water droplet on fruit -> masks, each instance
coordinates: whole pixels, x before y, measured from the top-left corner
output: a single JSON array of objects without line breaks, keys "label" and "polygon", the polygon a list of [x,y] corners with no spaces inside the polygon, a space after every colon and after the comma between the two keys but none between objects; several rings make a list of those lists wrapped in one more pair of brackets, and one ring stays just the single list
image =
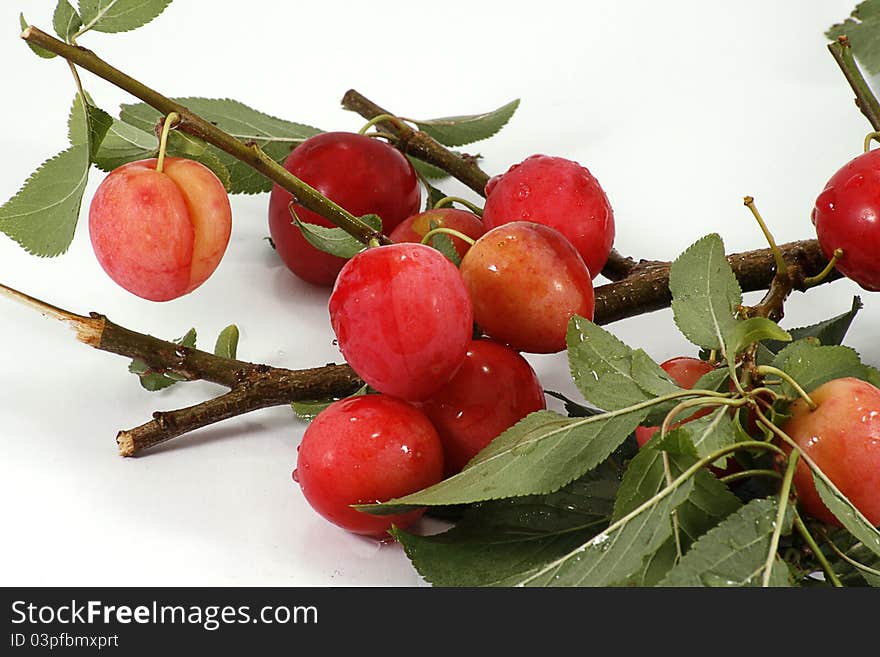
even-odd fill
[{"label": "water droplet on fruit", "polygon": [[298,470],[296,469],[294,469],[292,473],[292,477],[293,481],[299,483]]},{"label": "water droplet on fruit", "polygon": [[515,198],[519,200],[523,200],[527,198],[530,194],[530,187],[524,183],[520,183],[515,194]]}]

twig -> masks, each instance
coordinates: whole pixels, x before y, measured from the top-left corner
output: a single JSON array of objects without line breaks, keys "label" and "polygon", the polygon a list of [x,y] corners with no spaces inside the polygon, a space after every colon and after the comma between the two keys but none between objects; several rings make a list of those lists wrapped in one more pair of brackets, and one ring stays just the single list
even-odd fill
[{"label": "twig", "polygon": [[855,94],[856,105],[867,119],[876,131],[880,131],[880,105],[861,72],[853,56],[851,45],[846,36],[842,36],[827,46]]}]

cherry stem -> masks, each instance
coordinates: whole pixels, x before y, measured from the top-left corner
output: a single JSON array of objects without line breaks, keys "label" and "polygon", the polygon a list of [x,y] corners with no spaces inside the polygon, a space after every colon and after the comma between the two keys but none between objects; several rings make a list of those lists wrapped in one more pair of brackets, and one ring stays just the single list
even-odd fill
[{"label": "cherry stem", "polygon": [[[721,406],[740,407],[748,403],[748,398],[743,398],[733,399],[729,398],[728,393],[715,393],[716,396],[703,395],[694,399],[687,400],[680,403],[667,413],[661,426],[661,437],[665,437],[669,431],[669,426],[676,417],[683,412],[691,408],[705,406]],[[693,391],[696,395],[699,391]]]},{"label": "cherry stem", "polygon": [[754,202],[754,198],[747,195],[744,199],[744,205],[749,208],[762,231],[769,245],[775,259],[777,270],[777,274],[784,276],[787,274],[787,266],[780,250],[766,224],[757,209]]},{"label": "cherry stem", "polygon": [[163,172],[167,146],[167,143],[170,131],[179,120],[179,115],[175,112],[171,112],[164,118],[160,140],[156,167],[156,171],[160,173]]},{"label": "cherry stem", "polygon": [[867,134],[864,140],[863,145],[863,150],[866,154],[870,149],[870,145],[872,140],[880,141],[880,131],[874,131]]},{"label": "cherry stem", "polygon": [[288,171],[253,142],[242,142],[184,106],[161,94],[110,65],[88,49],[63,42],[33,26],[29,26],[21,34],[22,39],[56,54],[135,96],[164,115],[176,112],[180,117],[178,129],[211,144],[246,164],[292,194],[299,204],[316,213],[347,232],[365,245],[374,238],[383,243],[391,243],[386,237]]},{"label": "cherry stem", "polygon": [[463,198],[455,196],[447,196],[440,199],[434,204],[433,209],[439,209],[445,206],[450,205],[453,203],[458,203],[465,206],[474,214],[480,217],[483,215],[483,209],[471,202]]},{"label": "cherry stem", "polygon": [[796,508],[793,509],[794,517],[794,524],[795,528],[804,540],[811,551],[819,562],[824,572],[834,587],[844,587],[836,574],[833,568],[810,532]]},{"label": "cherry stem", "polygon": [[791,491],[793,479],[800,454],[795,451],[790,455],[779,494],[779,506],[766,562],[763,575],[762,586],[768,588],[777,553],[785,516],[789,503],[789,498]]},{"label": "cherry stem", "polygon": [[880,103],[874,95],[869,85],[862,74],[854,58],[850,42],[846,36],[840,36],[838,40],[829,44],[828,48],[855,94],[857,106],[875,130],[880,131]]},{"label": "cherry stem", "polygon": [[[829,536],[825,533],[824,537],[826,542],[839,557],[858,570],[875,576],[880,577],[880,570],[872,568],[854,559],[839,548]],[[822,552],[817,548],[818,554]]]},{"label": "cherry stem", "polygon": [[445,227],[438,227],[427,232],[421,240],[421,244],[429,244],[434,235],[441,234],[446,234],[458,238],[472,246],[475,244],[475,240],[469,236],[461,232],[451,228]]},{"label": "cherry stem", "polygon": [[844,253],[843,249],[838,247],[834,251],[831,259],[823,270],[814,276],[806,277],[803,282],[806,287],[811,287],[821,283],[825,280],[835,268],[838,261],[843,257]]},{"label": "cherry stem", "polygon": [[[365,135],[368,130],[379,123],[388,122],[392,124],[399,129],[408,127],[400,118],[393,115],[385,113],[372,118],[360,129],[358,134]],[[387,133],[380,132],[378,133],[390,137],[396,141],[396,137]]]},{"label": "cherry stem", "polygon": [[757,373],[762,375],[771,374],[777,376],[790,385],[805,402],[811,410],[816,410],[818,406],[796,380],[787,373],[780,369],[769,365],[761,365],[756,368]]},{"label": "cherry stem", "polygon": [[753,477],[766,477],[779,479],[783,478],[781,474],[775,470],[767,469],[752,469],[735,473],[721,477],[720,480],[723,483],[731,483],[736,481]]}]

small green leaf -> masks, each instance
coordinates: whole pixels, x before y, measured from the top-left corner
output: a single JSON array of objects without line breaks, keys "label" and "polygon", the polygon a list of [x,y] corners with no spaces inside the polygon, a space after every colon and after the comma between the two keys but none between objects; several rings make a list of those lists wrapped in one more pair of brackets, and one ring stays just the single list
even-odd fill
[{"label": "small green leaf", "polygon": [[72,38],[82,26],[82,22],[80,16],[67,0],[59,0],[53,16],[53,26],[56,33],[62,40],[70,42]]},{"label": "small green leaf", "polygon": [[[41,58],[50,59],[56,57],[56,54],[41,47],[27,42],[27,44],[32,51]],[[20,26],[23,32],[29,27],[29,24],[22,13],[20,13]]]},{"label": "small green leaf", "polygon": [[458,116],[427,120],[416,122],[420,130],[428,134],[437,141],[445,146],[456,147],[489,138],[498,132],[511,118],[521,102],[516,99],[491,112],[464,116]]},{"label": "small green leaf", "polygon": [[79,8],[83,26],[83,31],[92,30],[108,33],[123,32],[138,28],[148,23],[160,15],[171,2],[171,0],[79,0]]},{"label": "small green leaf", "polygon": [[833,25],[826,33],[827,38],[834,40],[841,36],[847,36],[850,42],[856,57],[872,76],[880,72],[880,17],[880,0],[866,0],[857,5],[849,17],[841,23]]},{"label": "small green leaf", "polygon": [[792,341],[792,336],[772,320],[762,317],[753,317],[746,320],[735,323],[725,339],[729,358],[731,358],[740,353],[753,344],[765,340],[774,340],[780,342],[788,342]]},{"label": "small green leaf", "polygon": [[450,174],[444,170],[434,165],[414,157],[407,155],[407,157],[418,174],[419,174],[424,178],[430,180],[439,180],[449,177]]},{"label": "small green leaf", "polygon": [[725,336],[732,334],[737,320],[735,316],[738,307],[742,302],[741,288],[725,256],[723,242],[718,234],[710,234],[700,239],[679,256],[671,266],[669,280],[675,322],[684,336],[698,346],[710,349],[724,350]]},{"label": "small green leaf", "polygon": [[834,484],[824,474],[820,474],[813,470],[813,478],[818,494],[825,505],[852,535],[876,555],[880,557],[880,530],[872,525],[864,516]]},{"label": "small green leaf", "polygon": [[[437,233],[431,239],[431,246],[441,253],[457,267],[461,265],[461,257],[458,252],[450,235],[442,233]],[[429,230],[433,230],[439,227],[432,219],[429,224]]]},{"label": "small green leaf", "polygon": [[672,382],[661,368],[643,353],[632,349],[609,332],[583,317],[573,316],[569,323],[567,337],[569,368],[576,385],[587,401],[599,408],[610,411],[640,403],[660,395],[680,391],[679,387]]},{"label": "small green leaf", "polygon": [[[757,586],[761,584],[778,510],[778,502],[776,498],[753,500],[731,515],[701,537],[658,585],[662,587],[682,587]],[[776,586],[790,585],[786,565],[777,558],[770,584]]]},{"label": "small green leaf", "polygon": [[425,206],[424,211],[432,210],[437,202],[446,197],[445,193],[431,185],[424,178],[422,182],[428,192],[425,201]]},{"label": "small green leaf", "polygon": [[18,193],[0,208],[0,230],[17,242],[29,253],[43,257],[53,257],[66,252],[73,238],[88,177],[89,164],[89,149],[86,144],[71,147],[42,164],[28,179]]},{"label": "small green leaf", "polygon": [[113,122],[112,117],[103,110],[94,105],[87,96],[84,104],[79,94],[76,95],[68,123],[68,135],[71,145],[76,146],[84,144],[89,146],[90,160],[94,162],[101,144]]},{"label": "small green leaf", "polygon": [[[810,337],[815,338],[823,345],[842,345],[843,340],[855,317],[863,306],[860,297],[854,295],[851,309],[847,312],[810,326],[792,329],[789,331],[791,342]],[[771,340],[765,341],[764,346],[775,354],[784,348],[789,341],[784,342]]]},{"label": "small green leaf", "polygon": [[230,359],[236,359],[237,353],[237,348],[240,336],[240,332],[237,326],[233,324],[228,326],[222,330],[217,339],[214,350],[214,354],[220,357]]},{"label": "small green leaf", "polygon": [[[319,129],[302,124],[283,120],[253,109],[235,100],[186,97],[174,99],[203,118],[243,142],[252,142],[278,163],[282,163],[289,155],[292,149],[308,138],[321,133]],[[215,147],[200,142],[202,150],[213,155],[229,173],[229,191],[234,194],[243,193],[251,194],[269,192],[273,186],[271,181],[241,161]],[[161,117],[160,113],[144,103],[122,105],[120,117],[123,121],[148,133],[152,131]],[[182,135],[175,131],[171,134],[183,139]],[[189,156],[184,152],[180,155]]]},{"label": "small green leaf", "polygon": [[[310,422],[321,412],[340,398],[332,398],[334,399],[296,401],[291,403],[292,408],[298,419],[306,422]],[[369,393],[369,388],[366,384],[361,387],[349,397],[353,397],[365,395]]]},{"label": "small green leaf", "polygon": [[461,472],[429,488],[385,503],[359,507],[371,513],[387,514],[418,506],[442,506],[552,492],[564,486],[605,460],[634,430],[646,413],[647,409],[625,410],[583,418],[567,418],[551,411],[539,411],[532,413],[489,443]]},{"label": "small green leaf", "polygon": [[110,171],[126,163],[156,157],[158,150],[158,138],[152,133],[146,132],[127,123],[114,119],[111,124],[95,155],[94,164],[104,171]]},{"label": "small green leaf", "polygon": [[[347,259],[352,257],[367,247],[341,228],[335,227],[331,228],[301,221],[292,209],[292,222],[300,229],[305,239],[316,248],[322,251],[341,258]],[[381,221],[377,215],[366,215],[360,219],[377,231],[381,231]]]}]

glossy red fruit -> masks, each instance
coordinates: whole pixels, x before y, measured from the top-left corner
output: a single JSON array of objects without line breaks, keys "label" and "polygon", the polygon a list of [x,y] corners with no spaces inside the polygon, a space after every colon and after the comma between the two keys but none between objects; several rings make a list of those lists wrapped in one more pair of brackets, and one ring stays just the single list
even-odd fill
[{"label": "glossy red fruit", "polygon": [[560,232],[543,225],[530,222],[512,222],[490,230],[471,247],[461,263],[461,274],[473,301],[475,321],[488,335],[518,351],[537,353],[553,353],[565,349],[567,326],[570,318],[576,314],[592,320],[594,309],[594,294],[591,277],[579,254]]},{"label": "glossy red fruit", "polygon": [[346,399],[333,403],[315,418],[305,432],[299,449],[294,477],[310,505],[327,520],[353,533],[381,536],[393,525],[403,528],[411,524],[423,514],[423,509],[391,516],[373,516],[354,509],[350,505],[381,502],[412,493],[439,482],[443,472],[443,452],[437,433],[425,415],[409,404],[385,395],[367,395]]},{"label": "glossy red fruit", "polygon": [[162,172],[156,171],[157,159],[131,162],[118,167],[103,180],[93,196],[89,211],[89,231],[94,252],[102,268],[119,286],[140,297],[154,301],[168,301],[189,293],[206,281],[215,270],[225,252],[230,237],[232,216],[228,195],[222,183],[212,171],[199,163],[186,158],[165,158]]},{"label": "glossy red fruit", "polygon": [[458,269],[437,250],[422,244],[403,243],[367,249],[351,259],[340,272],[329,301],[331,323],[343,355],[352,368],[371,386],[378,391],[413,401],[426,399],[451,379],[463,361],[473,333],[473,307]]},{"label": "glossy red fruit", "polygon": [[[664,362],[660,365],[679,386],[685,389],[692,389],[701,377],[714,369],[712,365],[705,361],[690,357],[675,357]],[[638,426],[635,431],[635,437],[640,447],[644,446],[660,428],[655,426]],[[688,417],[670,426],[677,427],[684,423],[698,418],[710,413],[711,409],[706,409],[699,411]]]},{"label": "glossy red fruit", "polygon": [[825,255],[830,259],[837,248],[843,249],[844,255],[835,266],[840,272],[866,289],[874,291],[880,290],[880,151],[872,150],[853,159],[833,175],[817,199],[812,214],[812,219],[820,245]]},{"label": "glossy red fruit", "polygon": [[[382,141],[347,132],[328,132],[309,138],[292,151],[284,165],[287,170],[356,216],[375,213],[383,220],[383,232],[388,234],[403,220],[418,211],[420,202],[419,182],[412,165],[399,151]],[[276,184],[271,191],[269,206],[269,230],[278,253],[285,265],[300,278],[318,285],[332,285],[345,260],[318,250],[306,241],[298,227],[294,224],[288,207],[293,195]],[[301,221],[330,227],[331,222],[299,205],[294,205],[295,210]]]},{"label": "glossy red fruit", "polygon": [[[811,411],[803,400],[799,400],[790,407],[791,418],[781,427],[805,452],[839,489],[874,526],[880,526],[880,389],[866,382],[852,378],[842,378],[825,383],[809,393],[817,408]],[[810,469],[806,462],[800,460],[796,468],[794,483],[800,505],[807,514],[832,524],[841,525],[819,498]],[[787,452],[791,447],[783,445]]]},{"label": "glossy red fruit", "polygon": [[517,352],[490,340],[480,339],[472,342],[463,364],[451,381],[418,407],[424,411],[438,431],[444,450],[447,476],[455,474],[496,437],[530,413],[547,407],[542,386],[530,364]]},{"label": "glossy red fruit", "polygon": [[[476,240],[484,234],[485,230],[484,225],[476,215],[470,212],[453,208],[439,208],[420,213],[407,218],[394,229],[389,236],[393,242],[415,242],[420,243],[424,237],[431,229],[432,223],[439,227],[449,228],[462,233]],[[470,247],[469,243],[459,238],[450,236],[458,254],[463,257]]]},{"label": "glossy red fruit", "polygon": [[612,209],[607,197],[598,182],[586,168],[571,160],[543,155],[533,155],[511,168],[505,173],[491,179],[486,187],[487,197],[482,220],[488,230],[512,221],[529,221],[544,224],[561,232],[579,252],[593,277],[600,273],[606,262],[614,241],[615,227]]}]

